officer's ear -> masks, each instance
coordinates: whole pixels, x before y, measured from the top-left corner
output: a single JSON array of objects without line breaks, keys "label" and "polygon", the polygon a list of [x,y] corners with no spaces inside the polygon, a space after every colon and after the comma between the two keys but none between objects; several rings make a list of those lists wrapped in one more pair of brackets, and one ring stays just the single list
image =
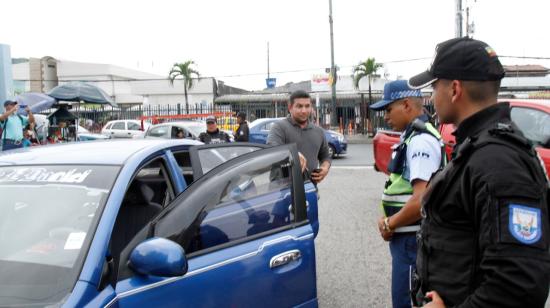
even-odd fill
[{"label": "officer's ear", "polygon": [[452,80],[451,85],[451,98],[453,103],[455,103],[463,98],[464,90],[462,82],[459,80]]}]

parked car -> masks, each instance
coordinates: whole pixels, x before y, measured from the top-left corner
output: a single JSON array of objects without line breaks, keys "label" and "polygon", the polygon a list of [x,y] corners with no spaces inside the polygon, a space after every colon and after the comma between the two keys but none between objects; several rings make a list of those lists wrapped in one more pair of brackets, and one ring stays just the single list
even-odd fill
[{"label": "parked car", "polygon": [[[267,137],[270,130],[274,123],[285,118],[261,118],[263,119],[258,119],[249,124],[249,128],[250,132],[249,139],[250,142],[254,143],[267,144]],[[324,130],[326,139],[329,146],[329,150],[331,157],[335,158],[337,156],[346,154],[347,148],[347,141],[343,134],[330,130]]]},{"label": "parked car", "polygon": [[142,122],[137,120],[114,120],[106,123],[106,125],[101,129],[101,134],[108,136],[112,138],[139,138],[143,137],[145,132],[150,125],[146,122],[143,123],[144,127],[142,129]]},{"label": "parked car", "polygon": [[[178,121],[176,122],[168,122],[154,125],[149,128],[146,132],[144,138],[150,138],[173,139],[177,138],[176,135],[179,129],[183,130],[184,134],[184,138],[198,140],[199,134],[206,131],[206,123],[203,121]],[[233,142],[234,138],[233,132],[227,130],[223,130],[230,136],[230,141]]]},{"label": "parked car", "polygon": [[110,136],[108,136],[101,134],[97,134],[89,132],[87,129],[79,125],[77,128],[77,141],[86,141],[99,140],[103,140],[110,139]]},{"label": "parked car", "polygon": [[2,304],[11,307],[85,307],[221,307],[230,304],[240,307],[264,307],[317,306],[315,250],[314,239],[318,231],[316,188],[302,178],[295,144],[272,147],[256,144],[233,143],[205,145],[193,140],[155,140],[139,139],[72,143],[23,149],[5,152],[0,162],[0,248],[0,283]]},{"label": "parked car", "polygon": [[[524,100],[514,99],[512,100],[499,100],[502,102],[509,102],[511,107],[511,118],[518,126],[522,131],[527,139],[531,141],[544,162],[547,172],[550,172],[550,100]],[[379,130],[373,140],[373,147],[375,162],[375,170],[387,173],[387,169],[392,153],[392,146],[399,142],[399,134],[401,133],[383,130]],[[456,142],[452,133],[455,129],[454,125],[448,124],[442,124],[439,128],[443,140],[446,146],[446,150],[449,160],[453,147]]]}]

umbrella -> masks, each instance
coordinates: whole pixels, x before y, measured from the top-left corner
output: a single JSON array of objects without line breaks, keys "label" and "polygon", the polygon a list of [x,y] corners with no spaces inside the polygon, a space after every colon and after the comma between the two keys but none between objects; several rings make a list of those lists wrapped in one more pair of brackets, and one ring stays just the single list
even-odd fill
[{"label": "umbrella", "polygon": [[26,116],[26,110],[25,112],[24,107],[28,106],[33,113],[37,113],[45,110],[51,108],[56,101],[53,97],[47,95],[42,93],[28,92],[29,93],[24,93],[17,96],[15,100],[16,100],[21,108],[19,109],[18,113]]},{"label": "umbrella", "polygon": [[61,85],[60,85],[52,89],[48,94],[48,95],[57,99],[58,100],[69,101],[73,101],[78,102],[83,101],[87,103],[108,104],[116,107],[116,104],[110,97],[107,93],[98,87],[93,85],[81,82],[73,82]]},{"label": "umbrella", "polygon": [[48,115],[47,118],[55,125],[60,121],[70,121],[75,120],[78,118],[77,117],[67,110],[67,106],[63,105],[59,105],[61,106],[55,111]]}]

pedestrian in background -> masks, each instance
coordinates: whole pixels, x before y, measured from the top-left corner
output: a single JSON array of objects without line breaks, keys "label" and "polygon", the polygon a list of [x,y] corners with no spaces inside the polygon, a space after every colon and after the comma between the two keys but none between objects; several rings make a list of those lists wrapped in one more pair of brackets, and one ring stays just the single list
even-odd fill
[{"label": "pedestrian in background", "polygon": [[382,204],[384,215],[378,221],[378,229],[383,239],[389,242],[390,251],[392,258],[392,277],[391,281],[392,307],[397,308],[411,308],[410,291],[411,278],[416,264],[417,247],[416,242],[416,233],[420,228],[420,217],[421,199],[432,174],[445,164],[444,145],[441,141],[441,137],[436,128],[429,122],[429,118],[424,112],[422,94],[419,90],[414,90],[409,87],[406,80],[396,80],[385,84],[384,89],[383,99],[370,106],[375,111],[385,110],[384,120],[396,131],[402,132],[398,146],[394,148],[391,161],[388,167],[390,174],[382,196]]},{"label": "pedestrian in background", "polygon": [[315,125],[310,120],[310,116],[312,112],[312,104],[310,96],[306,91],[294,91],[290,96],[288,106],[289,114],[286,118],[274,123],[268,135],[267,144],[274,145],[290,144],[295,143],[299,152],[301,166],[303,171],[307,169],[314,183],[320,183],[327,175],[331,165],[331,159],[328,146],[325,137],[323,129]]},{"label": "pedestrian in background", "polygon": [[207,130],[208,131],[200,133],[199,138],[200,141],[206,144],[223,143],[230,142],[230,136],[225,132],[220,130],[217,126],[216,116],[211,115],[206,118]]},{"label": "pedestrian in background", "polygon": [[431,69],[408,80],[411,86],[419,88],[431,85],[433,89],[432,97],[440,123],[453,123],[457,128],[455,132],[456,142],[451,162],[431,180],[423,201],[423,219],[419,240],[417,267],[419,278],[414,295],[418,305],[427,304],[423,307],[543,307],[547,299],[550,284],[549,223],[549,185],[541,162],[531,144],[511,120],[509,103],[496,103],[504,70],[494,50],[484,42],[464,37],[439,43]]},{"label": "pedestrian in background", "polygon": [[17,114],[19,107],[17,102],[12,100],[6,100],[4,103],[5,112],[0,117],[0,124],[2,127],[2,151],[13,149],[22,148],[24,139],[23,132],[25,126],[29,124],[34,124],[35,120],[33,114],[28,106],[25,107],[25,110],[29,116],[24,116]]},{"label": "pedestrian in background", "polygon": [[236,142],[248,142],[249,140],[249,129],[248,124],[246,120],[246,113],[241,111],[237,115],[237,121],[239,125],[235,133],[234,138]]}]

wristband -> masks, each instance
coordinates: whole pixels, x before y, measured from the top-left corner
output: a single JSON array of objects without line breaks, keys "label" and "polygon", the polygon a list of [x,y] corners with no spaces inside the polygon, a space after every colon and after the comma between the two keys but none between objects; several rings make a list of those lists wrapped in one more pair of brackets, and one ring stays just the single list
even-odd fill
[{"label": "wristband", "polygon": [[383,222],[383,227],[384,231],[388,232],[392,232],[394,231],[390,228],[389,221],[389,217],[386,217]]}]

